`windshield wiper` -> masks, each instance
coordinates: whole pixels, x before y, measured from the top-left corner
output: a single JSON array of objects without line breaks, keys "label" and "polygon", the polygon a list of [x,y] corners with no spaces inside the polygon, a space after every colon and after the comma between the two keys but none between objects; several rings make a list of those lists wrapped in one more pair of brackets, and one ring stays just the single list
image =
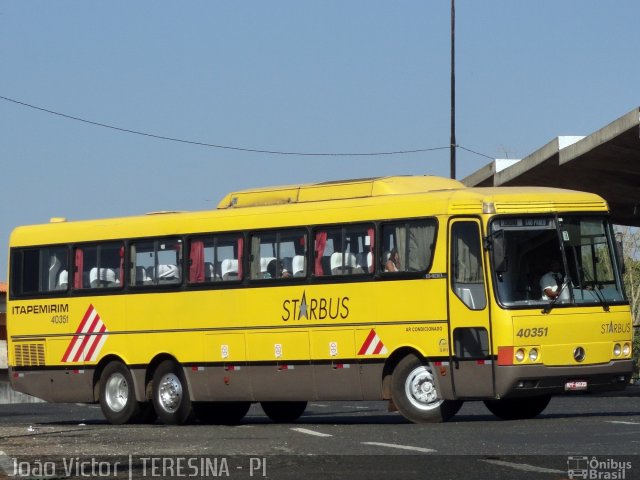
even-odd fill
[{"label": "windshield wiper", "polygon": [[605,297],[594,280],[589,276],[587,272],[583,270],[583,276],[584,280],[593,284],[593,289],[582,289],[583,291],[586,290],[594,293],[601,305],[604,311],[608,312],[610,309]]},{"label": "windshield wiper", "polygon": [[570,283],[570,279],[569,277],[565,280],[564,280],[561,286],[558,291],[558,295],[549,302],[549,304],[544,307],[542,311],[543,314],[548,314],[554,307],[561,295],[566,286]]}]

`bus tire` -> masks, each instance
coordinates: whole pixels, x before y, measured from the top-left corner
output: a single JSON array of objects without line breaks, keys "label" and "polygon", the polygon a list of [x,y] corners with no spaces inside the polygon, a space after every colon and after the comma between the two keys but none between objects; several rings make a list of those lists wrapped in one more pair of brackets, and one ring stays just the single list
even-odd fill
[{"label": "bus tire", "polygon": [[137,423],[145,421],[150,415],[149,409],[149,404],[138,402],[135,397],[133,378],[129,370],[125,364],[119,361],[115,361],[110,363],[105,367],[100,376],[100,398],[99,398],[101,409],[106,419],[113,424]]},{"label": "bus tire", "polygon": [[175,362],[171,360],[164,360],[157,367],[153,375],[153,385],[152,389],[153,397],[153,405],[158,416],[165,424],[176,425],[181,425],[187,423],[193,419],[193,410],[187,385],[183,372],[179,365]]},{"label": "bus tire", "polygon": [[261,402],[261,406],[265,414],[273,421],[277,423],[290,423],[296,421],[304,412],[307,406],[307,401],[267,401]]},{"label": "bus tire", "polygon": [[544,411],[551,399],[550,395],[540,396],[525,398],[490,400],[485,400],[484,402],[489,411],[502,420],[517,420],[534,418]]},{"label": "bus tire", "polygon": [[443,400],[437,389],[437,385],[429,365],[415,355],[411,354],[404,357],[396,366],[392,373],[391,388],[392,401],[402,415],[413,423],[432,423],[448,421],[462,406],[462,401]]},{"label": "bus tire", "polygon": [[193,407],[195,415],[202,424],[234,425],[240,423],[250,409],[251,402],[240,401],[236,402],[194,402]]}]

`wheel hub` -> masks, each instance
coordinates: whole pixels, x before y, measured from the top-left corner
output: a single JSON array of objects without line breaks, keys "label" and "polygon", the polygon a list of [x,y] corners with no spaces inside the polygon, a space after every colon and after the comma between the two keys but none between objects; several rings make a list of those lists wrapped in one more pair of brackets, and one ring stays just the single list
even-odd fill
[{"label": "wheel hub", "polygon": [[107,381],[105,392],[105,399],[109,409],[115,412],[119,412],[123,410],[127,404],[129,396],[129,386],[125,377],[120,373],[112,374]]},{"label": "wheel hub", "polygon": [[158,391],[158,400],[163,409],[168,412],[173,413],[177,410],[181,402],[183,393],[182,385],[178,377],[175,374],[171,373],[162,377]]},{"label": "wheel hub", "polygon": [[438,398],[438,394],[435,386],[435,382],[432,374],[426,366],[420,366],[413,370],[407,377],[405,384],[405,391],[410,402],[417,408],[424,410],[430,410],[438,407],[443,401]]}]

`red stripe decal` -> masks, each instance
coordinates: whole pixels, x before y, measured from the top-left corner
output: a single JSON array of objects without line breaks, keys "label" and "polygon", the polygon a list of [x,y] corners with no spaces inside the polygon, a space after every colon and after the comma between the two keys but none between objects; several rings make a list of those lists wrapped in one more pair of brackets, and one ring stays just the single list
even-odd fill
[{"label": "red stripe decal", "polygon": [[[88,342],[95,330],[97,326],[98,322],[100,322],[100,318],[98,314],[96,314],[92,323],[89,329],[83,339],[81,345],[72,361],[77,362],[80,360]],[[90,358],[90,354],[84,357],[86,358]]]},{"label": "red stripe decal", "polygon": [[[91,359],[94,352],[100,342],[102,335],[95,335],[95,334],[91,336],[93,338],[91,346],[86,356],[84,357],[87,359]],[[98,333],[103,334],[106,330],[106,325],[102,324],[102,326],[99,331]]]},{"label": "red stripe decal", "polygon": [[85,314],[78,328],[75,333],[75,335],[69,345],[64,355],[63,354],[62,362],[67,362],[69,361],[68,357],[71,353],[75,345],[79,338],[78,334],[81,332],[93,311],[93,305],[90,305]]},{"label": "red stripe decal", "polygon": [[374,329],[371,329],[366,339],[358,353],[358,355],[364,355],[369,347],[374,338],[375,338],[376,334]]}]

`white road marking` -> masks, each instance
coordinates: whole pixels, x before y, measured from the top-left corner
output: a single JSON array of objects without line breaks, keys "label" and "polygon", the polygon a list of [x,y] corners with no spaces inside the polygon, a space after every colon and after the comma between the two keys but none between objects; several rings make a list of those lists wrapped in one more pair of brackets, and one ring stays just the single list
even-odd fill
[{"label": "white road marking", "polygon": [[427,448],[410,446],[379,442],[361,442],[362,444],[367,445],[378,446],[398,449],[414,451],[425,453],[431,453],[436,452],[436,450]]},{"label": "white road marking", "polygon": [[4,451],[0,451],[0,472],[2,472],[9,477],[14,477],[14,471],[13,464],[10,458],[6,455]]},{"label": "white road marking", "polygon": [[330,437],[333,435],[324,433],[318,432],[304,428],[291,428],[291,430],[310,435],[321,437]]},{"label": "white road marking", "polygon": [[522,471],[542,473],[567,474],[567,471],[560,470],[519,463],[508,462],[499,460],[485,459],[478,459],[480,461],[496,465],[510,468]]},{"label": "white road marking", "polygon": [[319,407],[326,408],[330,406],[326,404],[317,404],[313,403],[309,405],[315,407]]},{"label": "white road marking", "polygon": [[608,423],[618,424],[633,425],[640,425],[640,422],[622,421],[605,421]]}]

